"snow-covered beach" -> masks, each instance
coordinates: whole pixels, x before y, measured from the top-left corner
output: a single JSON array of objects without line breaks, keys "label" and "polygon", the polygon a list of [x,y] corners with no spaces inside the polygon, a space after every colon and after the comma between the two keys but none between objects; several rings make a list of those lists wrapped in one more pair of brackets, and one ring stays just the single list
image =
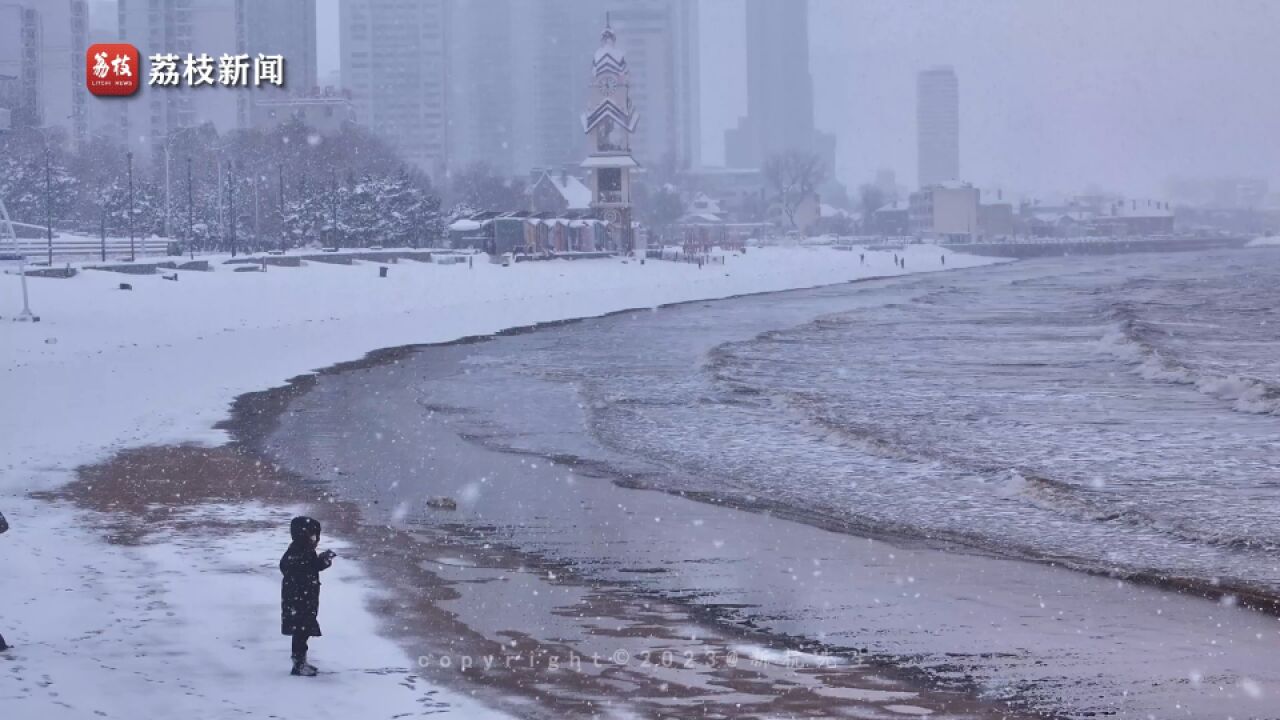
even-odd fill
[{"label": "snow-covered beach", "polygon": [[[0,324],[5,416],[0,428],[5,460],[0,493],[13,530],[4,537],[7,581],[0,586],[0,623],[15,649],[0,688],[0,708],[50,717],[137,716],[162,706],[214,717],[285,710],[320,717],[379,716],[450,708],[469,718],[491,711],[475,699],[422,683],[405,650],[383,635],[369,606],[380,592],[356,562],[342,562],[325,585],[325,637],[314,645],[315,658],[333,672],[313,686],[287,685],[285,641],[277,633],[278,574],[273,564],[286,543],[285,523],[296,507],[207,502],[182,510],[193,514],[125,541],[109,536],[110,519],[30,496],[64,488],[80,466],[104,460],[126,448],[189,443],[215,447],[228,439],[216,426],[235,397],[385,347],[446,341],[540,323],[695,300],[806,287],[919,271],[957,268],[992,262],[921,246],[906,250],[906,269],[898,269],[887,252],[840,252],[825,248],[754,249],[728,258],[724,266],[614,260],[520,264],[514,267],[399,263],[382,279],[373,263],[274,268],[265,273],[181,272],[178,281],[87,270],[71,280],[29,278],[33,306],[42,322]],[[2,277],[6,318],[20,307],[17,277]],[[500,707],[505,699],[490,695],[481,700]]]}]

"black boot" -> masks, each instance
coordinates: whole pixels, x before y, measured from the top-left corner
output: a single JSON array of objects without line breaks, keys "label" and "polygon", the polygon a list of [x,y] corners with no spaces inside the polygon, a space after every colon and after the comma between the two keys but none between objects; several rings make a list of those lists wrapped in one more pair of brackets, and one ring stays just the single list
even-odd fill
[{"label": "black boot", "polygon": [[318,671],[315,667],[307,663],[305,654],[300,656],[293,656],[293,666],[291,671],[291,675],[295,676],[312,677],[316,676]]}]

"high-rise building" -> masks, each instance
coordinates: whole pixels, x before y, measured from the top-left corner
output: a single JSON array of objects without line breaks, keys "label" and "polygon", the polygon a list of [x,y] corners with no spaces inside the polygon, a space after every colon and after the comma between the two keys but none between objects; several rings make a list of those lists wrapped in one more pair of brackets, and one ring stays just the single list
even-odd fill
[{"label": "high-rise building", "polygon": [[958,82],[953,68],[946,66],[929,69],[919,73],[917,82],[918,178],[919,185],[923,188],[959,179],[959,127]]},{"label": "high-rise building", "polygon": [[454,171],[481,162],[500,175],[512,175],[522,171],[519,156],[528,149],[531,124],[529,81],[531,70],[525,66],[539,43],[535,33],[528,30],[534,17],[529,3],[512,0],[492,0],[482,3],[455,3],[450,6],[448,41],[449,45],[449,65],[447,111],[450,143],[449,164]]},{"label": "high-rise building", "polygon": [[810,72],[807,1],[779,2],[772,0],[748,0],[746,6],[747,92],[747,115],[739,120],[738,126],[727,131],[725,141],[726,166],[743,168],[760,168],[772,155],[791,150],[817,153],[823,161],[828,178],[834,173],[835,137],[815,130],[812,76]]},{"label": "high-rise building", "polygon": [[448,167],[450,144],[448,116],[448,85],[449,55],[446,41],[451,4],[443,0],[342,0],[340,7],[341,75],[344,87],[350,91],[359,121],[398,147],[406,159],[438,179]]},{"label": "high-rise building", "polygon": [[279,88],[272,85],[263,86],[266,92],[276,95],[285,92],[300,97],[312,96],[317,84],[316,0],[252,0],[242,2],[242,30],[243,42],[240,52],[246,52],[255,57],[260,53],[267,55],[282,55],[285,59],[285,84]]},{"label": "high-rise building", "polygon": [[14,124],[63,129],[70,143],[82,142],[88,131],[88,96],[85,90],[84,62],[88,33],[88,8],[86,0],[0,0],[0,75],[11,79],[6,84],[12,87],[7,93]]},{"label": "high-rise building", "polygon": [[666,175],[692,168],[698,164],[699,122],[698,43],[697,5],[693,0],[615,0],[604,3],[610,22],[627,54],[630,70],[631,99],[643,112],[645,120],[640,124],[632,141],[632,150],[638,161],[651,170]]},{"label": "high-rise building", "polygon": [[244,20],[237,13],[238,0],[118,0],[119,40],[136,45],[142,58],[142,67],[135,69],[142,82],[138,94],[119,104],[121,109],[120,128],[126,145],[145,158],[156,157],[174,129],[210,123],[222,133],[247,124],[248,108],[243,101],[241,89],[217,86],[194,88],[182,87],[150,88],[144,75],[150,54],[171,53],[185,59],[186,55],[206,53],[216,58],[225,53],[236,53],[242,45],[240,32]]},{"label": "high-rise building", "polygon": [[[261,0],[253,3],[242,0],[118,0],[119,38],[138,46],[144,65],[135,71],[145,74],[150,54],[176,54],[184,61],[188,53],[199,56],[202,52],[218,59],[222,54],[281,55],[285,58],[285,85],[282,89],[267,85],[255,88],[199,87],[148,88],[145,76],[138,95],[122,104],[121,130],[130,148],[149,156],[175,129],[211,123],[221,132],[252,125],[254,101],[258,97],[277,99],[284,91],[308,94],[316,84],[316,45],[315,0]],[[82,50],[78,63],[83,73],[84,59]]]},{"label": "high-rise building", "polygon": [[259,55],[281,55],[284,59],[284,83],[280,86],[266,84],[237,93],[237,121],[240,128],[252,125],[263,116],[256,106],[260,102],[277,106],[296,98],[300,102],[305,98],[312,102],[317,94],[317,72],[316,13],[315,0],[258,0],[254,2],[242,2],[237,5],[237,30],[240,40],[238,51],[255,58]]},{"label": "high-rise building", "polygon": [[588,5],[577,0],[495,0],[483,3],[455,3],[450,6],[448,119],[450,134],[450,166],[456,168],[483,161],[502,174],[522,174],[533,168],[558,168],[582,160],[580,112],[589,98],[591,39],[607,16],[630,60],[632,96],[646,117],[637,130],[633,150],[639,163],[653,169],[683,169],[696,165],[698,154],[698,102],[697,13],[695,0],[606,0]]}]

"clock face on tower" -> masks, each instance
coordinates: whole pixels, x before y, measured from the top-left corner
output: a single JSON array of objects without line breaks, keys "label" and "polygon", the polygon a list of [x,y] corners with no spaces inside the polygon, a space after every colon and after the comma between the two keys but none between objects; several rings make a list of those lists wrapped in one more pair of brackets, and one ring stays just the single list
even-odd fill
[{"label": "clock face on tower", "polygon": [[611,74],[605,74],[596,82],[600,90],[605,96],[612,96],[617,88],[618,82],[617,77]]}]

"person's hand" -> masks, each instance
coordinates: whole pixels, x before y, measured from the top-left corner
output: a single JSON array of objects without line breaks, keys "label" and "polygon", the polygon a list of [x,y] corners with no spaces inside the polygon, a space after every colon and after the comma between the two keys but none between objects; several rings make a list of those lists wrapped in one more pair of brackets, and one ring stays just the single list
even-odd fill
[{"label": "person's hand", "polygon": [[337,556],[336,552],[328,549],[320,553],[320,558],[327,560],[331,560]]}]

